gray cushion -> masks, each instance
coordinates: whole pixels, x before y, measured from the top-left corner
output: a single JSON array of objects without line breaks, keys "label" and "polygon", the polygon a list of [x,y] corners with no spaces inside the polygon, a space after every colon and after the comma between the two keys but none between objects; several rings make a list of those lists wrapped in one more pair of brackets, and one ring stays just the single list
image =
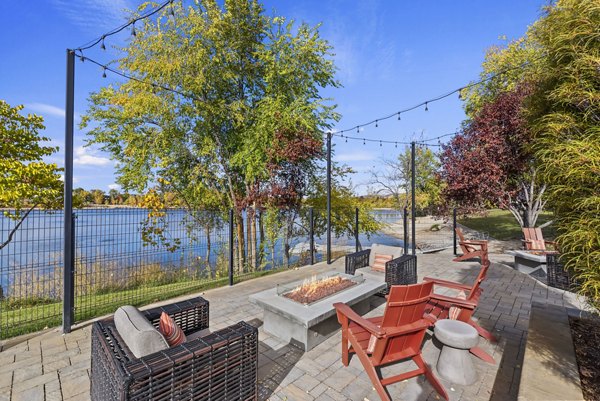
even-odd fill
[{"label": "gray cushion", "polygon": [[131,352],[138,358],[169,348],[168,344],[162,335],[144,316],[138,309],[133,306],[127,305],[117,309],[114,316],[115,325],[119,334]]},{"label": "gray cushion", "polygon": [[384,255],[392,255],[392,259],[395,259],[403,255],[403,248],[399,247],[377,244],[372,244],[371,249],[369,256],[369,266],[373,266],[374,261],[376,253]]}]

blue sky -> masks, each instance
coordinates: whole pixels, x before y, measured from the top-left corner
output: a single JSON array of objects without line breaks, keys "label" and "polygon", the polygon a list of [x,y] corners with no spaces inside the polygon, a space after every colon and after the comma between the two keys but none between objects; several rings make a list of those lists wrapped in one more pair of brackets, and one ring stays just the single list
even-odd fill
[{"label": "blue sky", "polygon": [[[323,95],[333,97],[343,118],[336,126],[339,131],[392,113],[457,88],[477,78],[486,48],[504,43],[500,38],[503,34],[509,39],[518,38],[541,14],[541,8],[548,0],[413,1],[369,0],[354,1],[328,0],[313,1],[270,0],[263,2],[268,13],[280,15],[313,24],[322,23],[321,34],[334,48],[338,77],[344,88],[326,91]],[[43,134],[62,150],[50,159],[63,165],[66,48],[78,46],[125,22],[126,14],[121,10],[136,8],[143,0],[41,0],[37,1],[0,1],[0,14],[4,16],[0,37],[0,98],[12,105],[25,104],[25,111],[42,115],[47,128]],[[419,110],[404,114],[401,121],[392,119],[367,128],[357,136],[399,141],[433,137],[455,131],[464,117],[459,99],[454,96],[429,105],[429,111]],[[359,193],[367,192],[369,172],[377,168],[382,157],[393,158],[403,149],[392,146],[341,140],[336,138],[336,159],[353,167],[358,172],[352,179]],[[86,133],[75,129],[75,187],[108,189],[114,187],[115,179],[112,162],[107,155],[93,148],[83,148]],[[117,78],[110,75],[104,80],[100,68],[87,63],[76,62],[76,117],[85,112],[89,93]],[[116,57],[106,42],[108,51],[93,50],[85,54],[104,63]],[[110,40],[111,44],[123,44],[129,35],[125,33]]]}]

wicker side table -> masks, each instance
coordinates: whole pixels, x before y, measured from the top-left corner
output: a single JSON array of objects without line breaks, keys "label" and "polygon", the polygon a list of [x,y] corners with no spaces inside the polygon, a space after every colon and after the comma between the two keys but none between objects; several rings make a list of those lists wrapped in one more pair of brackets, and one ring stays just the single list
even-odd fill
[{"label": "wicker side table", "polygon": [[559,260],[559,253],[546,253],[547,278],[547,282],[548,286],[564,290],[571,291],[577,284],[572,278],[569,271],[566,270],[563,265]]}]

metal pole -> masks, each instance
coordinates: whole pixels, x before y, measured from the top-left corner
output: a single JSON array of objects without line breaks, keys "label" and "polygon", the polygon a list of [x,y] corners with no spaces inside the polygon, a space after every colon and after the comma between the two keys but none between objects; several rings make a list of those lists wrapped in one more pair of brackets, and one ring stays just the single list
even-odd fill
[{"label": "metal pole", "polygon": [[327,248],[326,252],[327,264],[331,264],[331,176],[332,172],[331,159],[331,152],[332,154],[331,144],[332,136],[330,132],[327,135],[327,180],[326,184],[327,190]]},{"label": "metal pole", "polygon": [[408,231],[408,211],[406,207],[404,207],[403,212],[403,219],[404,239],[404,254],[407,255],[408,253],[409,236]]},{"label": "metal pole", "polygon": [[64,222],[63,245],[64,249],[63,284],[63,333],[71,333],[71,327],[74,321],[74,225],[72,195],[73,185],[73,152],[74,130],[74,95],[75,55],[74,51],[67,49],[66,69],[67,71],[66,81],[65,135],[64,196]]},{"label": "metal pole", "polygon": [[360,208],[356,207],[355,212],[355,252],[358,252],[359,250],[359,209]]},{"label": "metal pole", "polygon": [[234,228],[234,216],[233,209],[230,209],[229,214],[229,285],[233,287],[234,281],[234,276],[233,272],[234,268],[234,232],[233,234]]},{"label": "metal pole", "polygon": [[412,234],[412,254],[415,255],[416,253],[416,228],[415,223],[416,219],[415,214],[415,209],[416,195],[415,197],[416,189],[416,162],[415,164],[416,156],[416,148],[414,140],[411,144],[411,198],[412,202],[411,207],[411,212]]},{"label": "metal pole", "polygon": [[314,265],[315,261],[314,260],[315,251],[314,244],[314,211],[312,207],[309,210],[309,229],[310,257],[310,261],[311,265]]},{"label": "metal pole", "polygon": [[454,255],[457,255],[457,235],[456,231],[457,225],[457,210],[455,207],[453,210],[453,247]]}]

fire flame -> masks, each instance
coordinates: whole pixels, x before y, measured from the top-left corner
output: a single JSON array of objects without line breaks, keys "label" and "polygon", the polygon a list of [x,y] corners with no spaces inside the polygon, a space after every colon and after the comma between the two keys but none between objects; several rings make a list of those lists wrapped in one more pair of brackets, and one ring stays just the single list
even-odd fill
[{"label": "fire flame", "polygon": [[309,279],[305,279],[303,283],[290,292],[292,294],[301,294],[308,297],[309,296],[316,293],[319,288],[333,286],[341,283],[344,279],[339,276],[327,277],[319,279],[315,276],[313,276]]}]

